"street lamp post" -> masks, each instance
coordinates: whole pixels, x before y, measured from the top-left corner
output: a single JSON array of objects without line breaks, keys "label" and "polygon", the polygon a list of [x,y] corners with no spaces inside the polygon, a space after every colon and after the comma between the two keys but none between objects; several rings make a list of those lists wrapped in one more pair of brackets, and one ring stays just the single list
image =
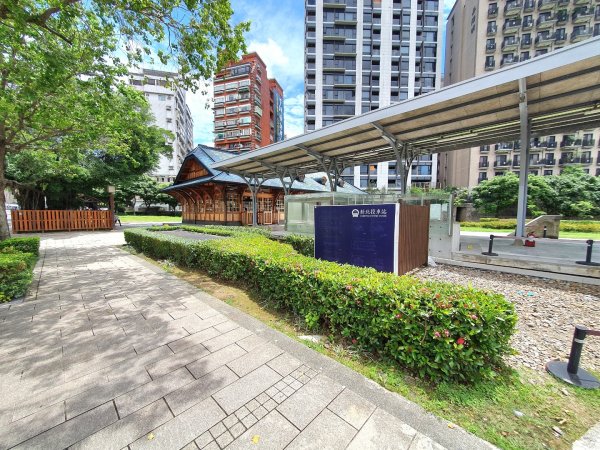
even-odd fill
[{"label": "street lamp post", "polygon": [[107,191],[109,195],[109,207],[111,224],[111,228],[114,228],[114,224],[115,222],[114,218],[115,210],[114,197],[115,191],[116,189],[114,185],[108,185],[107,187]]}]

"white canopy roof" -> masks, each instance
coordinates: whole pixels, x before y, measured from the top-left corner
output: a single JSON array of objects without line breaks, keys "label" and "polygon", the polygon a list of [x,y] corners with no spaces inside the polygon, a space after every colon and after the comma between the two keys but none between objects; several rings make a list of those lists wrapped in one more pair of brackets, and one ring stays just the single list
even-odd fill
[{"label": "white canopy roof", "polygon": [[[383,108],[351,118],[327,127],[270,145],[249,153],[224,160],[213,165],[220,170],[267,178],[280,176],[284,173],[308,173],[322,171],[324,159],[346,166],[393,160],[397,157],[391,142],[425,153],[435,153],[506,141],[514,141],[520,138],[520,106],[526,103],[532,137],[576,131],[600,126],[600,36],[542,56]],[[521,94],[526,87],[526,96]]]}]

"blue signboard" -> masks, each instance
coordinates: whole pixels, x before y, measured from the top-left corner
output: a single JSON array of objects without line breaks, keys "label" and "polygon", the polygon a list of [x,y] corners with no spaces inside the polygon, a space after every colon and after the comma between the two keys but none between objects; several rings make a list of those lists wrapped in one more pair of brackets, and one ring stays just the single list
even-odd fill
[{"label": "blue signboard", "polygon": [[321,259],[365,267],[372,267],[380,271],[397,273],[398,263],[398,234],[399,210],[397,204],[379,204],[375,205],[317,206],[314,213],[315,224],[315,257]]}]

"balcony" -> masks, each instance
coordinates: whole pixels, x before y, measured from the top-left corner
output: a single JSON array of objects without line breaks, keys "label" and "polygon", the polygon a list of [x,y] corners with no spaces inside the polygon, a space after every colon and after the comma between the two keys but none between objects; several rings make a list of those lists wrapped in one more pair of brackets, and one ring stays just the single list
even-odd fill
[{"label": "balcony", "polygon": [[529,37],[525,38],[524,36],[520,41],[521,48],[528,48],[531,46],[532,42],[531,38]]},{"label": "balcony", "polygon": [[495,53],[496,49],[496,44],[495,42],[492,44],[486,44],[486,53]]},{"label": "balcony", "polygon": [[558,144],[557,141],[553,140],[549,141],[548,142],[548,148],[557,148]]},{"label": "balcony", "polygon": [[573,23],[587,23],[591,20],[592,16],[592,11],[588,9],[580,9],[582,10],[575,11],[572,15],[572,19]]},{"label": "balcony", "polygon": [[568,157],[564,157],[566,158],[560,158],[559,161],[559,166],[561,166],[571,164],[579,164],[580,162],[580,158]]},{"label": "balcony", "polygon": [[569,19],[569,15],[567,10],[563,10],[559,10],[556,14],[556,21],[557,25],[563,25],[567,23]]},{"label": "balcony", "polygon": [[563,43],[567,40],[567,36],[566,32],[558,33],[559,32],[555,33],[554,39],[555,43]]},{"label": "balcony", "polygon": [[502,67],[514,64],[518,62],[518,58],[512,57],[504,58],[504,56],[501,60],[500,66]]},{"label": "balcony", "polygon": [[534,23],[532,19],[528,20],[524,20],[522,25],[522,29],[526,31],[526,30],[530,30],[533,27]]},{"label": "balcony", "polygon": [[511,167],[512,161],[510,160],[502,160],[500,161],[495,161],[494,163],[494,167],[498,169],[508,169]]},{"label": "balcony", "polygon": [[589,0],[574,0],[574,2],[573,2],[575,6],[580,5],[587,5],[589,4]]},{"label": "balcony", "polygon": [[509,152],[513,150],[514,146],[515,145],[511,142],[509,143],[504,143],[496,144],[495,147],[495,151],[498,152]]},{"label": "balcony", "polygon": [[545,48],[551,46],[554,41],[554,37],[553,35],[543,36],[545,35],[540,35],[535,38],[535,44],[536,48]]},{"label": "balcony", "polygon": [[529,164],[531,166],[542,166],[543,164],[543,160],[537,159],[530,159]]},{"label": "balcony", "polygon": [[485,64],[485,70],[488,71],[494,70],[495,66],[495,60],[490,60],[492,61],[486,61]]},{"label": "balcony", "polygon": [[524,12],[529,12],[534,11],[536,4],[535,0],[525,0],[523,3],[523,8]]},{"label": "balcony", "polygon": [[594,147],[595,143],[595,140],[593,139],[583,139],[581,143],[582,146],[585,147]]},{"label": "balcony", "polygon": [[520,160],[518,159],[514,159],[512,163],[512,167],[520,167]]},{"label": "balcony", "polygon": [[498,7],[496,6],[489,6],[488,9],[488,19],[492,19],[497,17],[498,13]]},{"label": "balcony", "polygon": [[563,140],[560,144],[560,148],[567,148],[576,147],[581,145],[581,140],[576,140],[572,138],[565,138]]},{"label": "balcony", "polygon": [[545,149],[549,146],[548,145],[547,141],[532,141],[530,144],[530,150],[535,151],[537,151]]},{"label": "balcony", "polygon": [[514,34],[518,32],[521,26],[521,20],[516,20],[512,21],[508,21],[504,23],[503,28],[503,33],[506,35]]},{"label": "balcony", "polygon": [[489,162],[487,161],[483,162],[479,162],[479,168],[488,168],[489,166]]},{"label": "balcony", "polygon": [[593,160],[593,158],[591,157],[581,157],[580,159],[580,163],[583,164],[592,164]]},{"label": "balcony", "polygon": [[541,16],[537,18],[536,22],[536,26],[538,30],[541,30],[548,29],[554,26],[556,22],[556,16]]},{"label": "balcony", "polygon": [[480,146],[480,152],[486,153],[484,152],[489,152],[490,148],[490,146],[488,145],[484,145]]},{"label": "balcony", "polygon": [[507,3],[504,8],[504,15],[506,18],[511,17],[515,17],[520,16],[522,7],[522,3],[518,1],[517,2]]},{"label": "balcony", "polygon": [[503,41],[501,48],[503,52],[508,51],[513,51],[518,49],[520,40],[517,37],[516,39],[506,40]]},{"label": "balcony", "polygon": [[490,36],[495,35],[497,32],[497,25],[493,24],[495,25],[488,25],[487,28],[487,35]]},{"label": "balcony", "polygon": [[557,4],[557,0],[539,0],[538,3],[538,10],[541,11],[545,11],[553,9],[556,5]]},{"label": "balcony", "polygon": [[584,29],[586,30],[581,30],[573,31],[571,35],[570,41],[573,42],[578,42],[589,38],[592,37],[592,31],[589,29]]}]

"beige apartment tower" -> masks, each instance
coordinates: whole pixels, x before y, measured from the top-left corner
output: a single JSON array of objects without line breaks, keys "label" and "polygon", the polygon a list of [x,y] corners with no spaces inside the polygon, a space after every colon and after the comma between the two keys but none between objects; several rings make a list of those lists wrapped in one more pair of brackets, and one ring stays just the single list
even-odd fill
[{"label": "beige apartment tower", "polygon": [[[448,18],[446,33],[446,54],[444,82],[446,86],[529,59],[600,34],[600,0],[501,0],[495,1],[457,0]],[[518,174],[520,163],[520,142],[505,142],[452,152],[440,156],[440,185],[445,186],[463,186],[472,188],[484,180],[512,171]],[[600,175],[600,147],[600,129],[590,129],[567,135],[539,136],[531,140],[530,173],[538,175],[557,175],[566,166],[579,165],[590,174]]]}]

